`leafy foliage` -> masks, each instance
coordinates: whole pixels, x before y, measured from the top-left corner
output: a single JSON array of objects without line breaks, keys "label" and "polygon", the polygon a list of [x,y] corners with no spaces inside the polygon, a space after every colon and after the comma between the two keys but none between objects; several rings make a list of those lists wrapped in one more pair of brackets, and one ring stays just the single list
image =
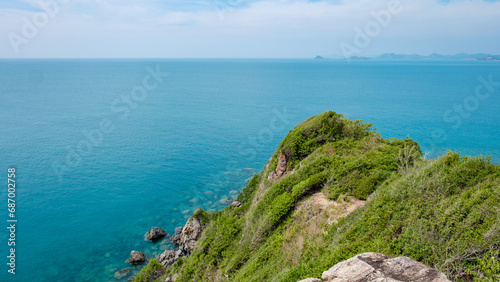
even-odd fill
[{"label": "leafy foliage", "polygon": [[142,268],[138,275],[134,278],[134,282],[138,282],[157,281],[164,281],[164,278],[163,280],[159,278],[164,272],[166,268],[155,259],[153,259],[143,268]]}]

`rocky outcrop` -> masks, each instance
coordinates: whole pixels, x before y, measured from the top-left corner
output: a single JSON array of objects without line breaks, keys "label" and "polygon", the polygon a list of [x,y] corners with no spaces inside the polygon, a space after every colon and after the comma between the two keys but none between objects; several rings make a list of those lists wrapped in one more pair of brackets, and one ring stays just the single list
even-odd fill
[{"label": "rocky outcrop", "polygon": [[[377,253],[363,253],[335,265],[331,268],[323,273],[321,277],[323,281],[334,282],[376,282],[380,281],[397,282],[404,282],[408,281],[417,282],[450,282],[444,274],[430,267],[406,257],[389,257],[383,254]],[[318,279],[310,280],[305,279],[300,282],[307,282],[322,281]]]},{"label": "rocky outcrop", "polygon": [[169,250],[165,250],[163,253],[158,256],[157,261],[166,267],[168,267],[172,265],[183,255],[181,250],[173,251]]},{"label": "rocky outcrop", "polygon": [[281,151],[280,150],[280,154],[278,158],[278,161],[276,169],[269,174],[268,179],[268,180],[272,180],[283,176],[286,175],[287,171],[287,159],[285,154]]},{"label": "rocky outcrop", "polygon": [[303,280],[297,281],[300,282],[323,282],[322,280],[315,278],[308,278]]},{"label": "rocky outcrop", "polygon": [[185,226],[176,228],[174,235],[171,239],[174,243],[179,249],[176,251],[166,250],[157,257],[158,261],[166,267],[168,267],[175,263],[181,256],[187,256],[191,254],[194,249],[196,242],[200,237],[203,231],[204,227],[196,217],[190,217],[187,222]]},{"label": "rocky outcrop", "polygon": [[150,231],[149,231],[145,234],[145,238],[148,240],[155,241],[160,239],[166,236],[167,234],[162,228],[158,227],[152,227]]},{"label": "rocky outcrop", "polygon": [[198,219],[194,217],[190,217],[179,235],[174,235],[172,241],[177,245],[184,255],[190,255],[193,250],[197,240],[201,235],[203,228],[201,224]]},{"label": "rocky outcrop", "polygon": [[145,262],[146,261],[146,257],[145,257],[144,253],[135,251],[132,251],[130,255],[130,256],[131,257],[124,262],[129,263],[135,265],[141,264]]},{"label": "rocky outcrop", "polygon": [[282,152],[280,152],[280,154],[277,165],[276,172],[276,176],[279,177],[280,177],[286,174],[287,168],[287,162],[286,155]]},{"label": "rocky outcrop", "polygon": [[235,207],[240,207],[241,205],[242,204],[238,201],[233,201],[230,205],[230,206]]}]

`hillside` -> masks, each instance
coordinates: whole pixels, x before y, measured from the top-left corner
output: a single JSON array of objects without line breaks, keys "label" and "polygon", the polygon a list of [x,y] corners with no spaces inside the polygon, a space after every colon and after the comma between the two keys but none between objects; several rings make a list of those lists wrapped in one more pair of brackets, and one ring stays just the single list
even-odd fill
[{"label": "hillside", "polygon": [[204,230],[189,256],[182,256],[168,269],[154,259],[136,276],[135,281],[151,281],[159,276],[158,282],[170,277],[176,277],[175,281],[295,281],[311,277],[319,278],[323,272],[335,264],[362,253],[375,252],[391,256],[405,256],[441,271],[450,279],[455,281],[498,280],[500,276],[499,252],[500,248],[500,167],[492,164],[488,158],[478,157],[470,158],[451,152],[437,159],[424,160],[418,144],[412,140],[385,139],[361,121],[353,121],[333,112],[326,112],[304,121],[291,130],[261,172],[254,177],[238,197],[239,206],[229,206],[219,212],[211,213],[199,210],[193,216]]}]

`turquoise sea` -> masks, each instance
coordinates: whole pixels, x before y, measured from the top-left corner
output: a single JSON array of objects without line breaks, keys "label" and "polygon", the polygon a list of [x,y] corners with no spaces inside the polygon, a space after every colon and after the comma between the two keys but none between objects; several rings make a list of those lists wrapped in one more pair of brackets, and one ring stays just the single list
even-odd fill
[{"label": "turquoise sea", "polygon": [[[4,186],[0,191],[0,281],[114,281],[113,273],[129,266],[124,263],[132,250],[144,251],[150,257],[172,247],[166,242],[151,243],[143,241],[143,235],[153,226],[160,226],[171,234],[198,208],[218,210],[225,206],[219,201],[234,196],[245,186],[245,180],[261,170],[281,140],[298,122],[327,110],[339,112],[350,118],[372,123],[385,138],[412,138],[420,143],[429,158],[441,155],[450,149],[468,155],[490,155],[494,163],[500,163],[500,83],[500,63],[472,61],[380,61],[288,60],[201,59],[41,60],[0,60],[0,182]],[[7,170],[10,166],[16,168],[16,275],[8,273],[8,247]]]}]

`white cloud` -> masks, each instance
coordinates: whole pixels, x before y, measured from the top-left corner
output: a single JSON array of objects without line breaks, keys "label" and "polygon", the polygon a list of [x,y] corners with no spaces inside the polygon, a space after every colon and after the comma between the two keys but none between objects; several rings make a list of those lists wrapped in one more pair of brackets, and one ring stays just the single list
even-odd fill
[{"label": "white cloud", "polygon": [[[247,57],[300,56],[311,56],[317,53],[339,53],[339,43],[352,41],[355,27],[363,28],[372,18],[370,12],[386,9],[389,0],[318,1],[314,2],[295,0],[257,1],[235,9],[233,5],[228,5],[221,21],[214,7],[198,1],[150,1],[116,0],[106,1],[74,0],[61,7],[61,12],[46,26],[42,28],[36,38],[28,42],[29,48],[21,45],[19,56],[43,56],[52,57],[62,53],[68,56],[125,56],[144,57],[151,56],[178,57],[199,57],[222,56]],[[500,26],[500,4],[478,0],[456,1],[445,4],[431,0],[412,1],[400,0],[404,10],[392,18],[390,25],[383,29],[366,52],[407,51],[424,52],[433,48],[437,51],[450,53],[476,49],[480,51],[500,53],[491,43],[500,41],[500,32],[496,27]],[[0,9],[0,33],[20,32],[22,25],[21,17],[31,18],[33,12],[12,9]],[[0,57],[14,56],[6,40],[0,50]],[[463,46],[458,46],[454,49],[441,42],[446,39],[463,42]],[[415,41],[419,42],[420,50],[415,47]],[[183,6],[176,9],[175,2]],[[187,9],[186,5],[197,8]],[[28,0],[32,4],[38,1]]]}]

